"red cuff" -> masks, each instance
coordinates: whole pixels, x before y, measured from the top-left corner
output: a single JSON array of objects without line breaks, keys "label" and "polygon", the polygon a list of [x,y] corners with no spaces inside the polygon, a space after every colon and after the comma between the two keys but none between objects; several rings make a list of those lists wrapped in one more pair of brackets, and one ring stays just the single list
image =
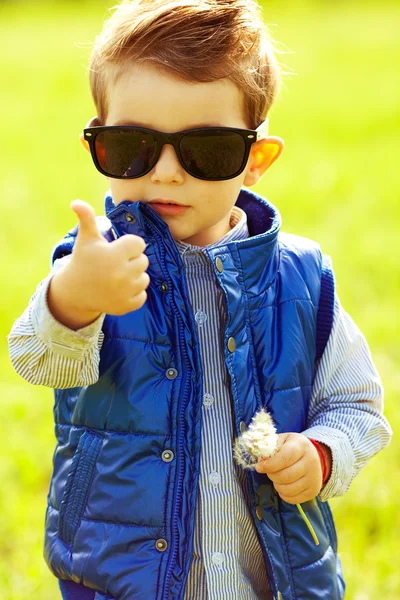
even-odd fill
[{"label": "red cuff", "polygon": [[325,483],[327,479],[328,471],[327,460],[321,446],[317,441],[310,438],[308,438],[313,445],[314,445],[318,452],[320,457],[323,469],[322,481],[323,485]]}]

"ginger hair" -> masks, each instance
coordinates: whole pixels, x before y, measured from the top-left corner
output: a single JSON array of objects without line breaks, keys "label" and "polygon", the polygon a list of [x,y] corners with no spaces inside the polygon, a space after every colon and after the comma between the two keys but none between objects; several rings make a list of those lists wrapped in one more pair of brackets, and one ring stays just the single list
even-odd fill
[{"label": "ginger hair", "polygon": [[96,37],[89,62],[89,77],[91,90],[100,123],[104,125],[108,112],[107,88],[118,80],[133,65],[149,65],[163,70],[187,82],[209,82],[224,78],[231,80],[241,91],[243,116],[249,128],[255,128],[263,122],[278,92],[280,76],[280,71],[275,55],[273,42],[263,21],[261,9],[255,0],[124,0],[110,10],[116,10],[105,23],[102,32]]}]

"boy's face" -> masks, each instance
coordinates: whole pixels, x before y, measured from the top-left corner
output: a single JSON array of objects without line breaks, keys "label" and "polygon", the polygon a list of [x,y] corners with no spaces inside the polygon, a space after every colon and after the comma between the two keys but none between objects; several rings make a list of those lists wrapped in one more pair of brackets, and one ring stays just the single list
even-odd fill
[{"label": "boy's face", "polygon": [[[168,144],[164,145],[159,160],[149,173],[139,178],[125,180],[108,178],[114,203],[118,204],[123,200],[148,202],[160,198],[177,202],[188,208],[178,214],[160,214],[161,218],[167,223],[174,239],[182,240],[194,245],[205,246],[219,240],[229,231],[230,212],[236,201],[242,185],[253,185],[282,151],[279,138],[267,138],[279,141],[262,156],[263,142],[255,142],[245,169],[237,178],[221,181],[208,181],[197,179],[186,172],[181,165],[173,147]],[[249,128],[242,115],[242,101],[239,89],[227,79],[204,83],[190,83],[177,79],[168,73],[149,66],[134,66],[108,89],[108,116],[104,125],[136,125],[167,133],[207,126]],[[157,206],[152,206],[157,213]]]}]

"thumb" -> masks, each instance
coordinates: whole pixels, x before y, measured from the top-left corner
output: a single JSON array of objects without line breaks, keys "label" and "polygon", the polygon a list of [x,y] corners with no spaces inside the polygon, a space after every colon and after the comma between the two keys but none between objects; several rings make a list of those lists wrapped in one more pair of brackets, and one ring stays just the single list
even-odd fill
[{"label": "thumb", "polygon": [[77,240],[87,239],[85,240],[94,239],[104,239],[97,226],[94,209],[86,202],[82,200],[75,200],[70,205],[72,209],[78,217],[79,221],[79,228]]}]

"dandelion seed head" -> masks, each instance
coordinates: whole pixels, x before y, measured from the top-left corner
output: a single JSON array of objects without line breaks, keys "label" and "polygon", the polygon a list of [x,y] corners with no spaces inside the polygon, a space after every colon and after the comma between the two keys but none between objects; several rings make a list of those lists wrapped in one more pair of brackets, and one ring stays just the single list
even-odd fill
[{"label": "dandelion seed head", "polygon": [[255,414],[247,430],[234,441],[233,452],[234,458],[239,465],[246,469],[254,469],[260,458],[268,458],[277,452],[278,438],[272,418],[266,410],[263,408]]}]

